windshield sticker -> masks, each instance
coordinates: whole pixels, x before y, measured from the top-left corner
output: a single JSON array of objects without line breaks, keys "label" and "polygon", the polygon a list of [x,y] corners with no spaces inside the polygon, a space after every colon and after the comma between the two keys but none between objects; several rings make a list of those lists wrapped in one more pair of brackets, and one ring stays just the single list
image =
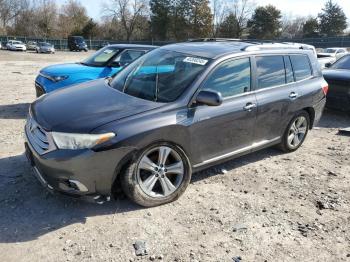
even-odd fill
[{"label": "windshield sticker", "polygon": [[113,52],[113,50],[112,49],[108,49],[104,51],[105,54],[109,54]]},{"label": "windshield sticker", "polygon": [[196,64],[203,65],[207,65],[205,64],[209,61],[208,60],[200,58],[192,57],[187,57],[182,61],[184,62]]}]

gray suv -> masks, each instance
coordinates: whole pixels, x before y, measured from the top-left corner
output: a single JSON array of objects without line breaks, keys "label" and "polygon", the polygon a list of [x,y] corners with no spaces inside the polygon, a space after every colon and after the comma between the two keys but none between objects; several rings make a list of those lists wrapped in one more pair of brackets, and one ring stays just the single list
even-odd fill
[{"label": "gray suv", "polygon": [[192,173],[229,159],[253,152],[260,149],[276,145],[286,152],[297,150],[303,143],[309,130],[319,121],[325,104],[328,86],[322,76],[317,60],[312,51],[299,49],[288,45],[264,44],[230,41],[232,42],[194,42],[169,45],[152,51],[132,63],[114,77],[92,81],[44,95],[32,104],[25,129],[26,139],[26,152],[38,178],[47,189],[78,197],[92,199],[99,203],[109,199],[120,185],[128,197],[142,206],[155,206],[176,200],[185,190],[190,182]]}]

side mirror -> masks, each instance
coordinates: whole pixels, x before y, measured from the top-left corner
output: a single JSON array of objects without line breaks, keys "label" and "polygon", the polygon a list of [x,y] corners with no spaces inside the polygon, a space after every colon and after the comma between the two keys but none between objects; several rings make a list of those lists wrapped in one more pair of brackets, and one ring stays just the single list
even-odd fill
[{"label": "side mirror", "polygon": [[222,104],[222,97],[220,93],[214,91],[204,90],[203,90],[198,93],[198,94],[195,101],[199,104],[202,104],[210,106],[218,106]]},{"label": "side mirror", "polygon": [[327,68],[331,67],[332,63],[330,62],[329,62],[325,64],[325,68]]}]

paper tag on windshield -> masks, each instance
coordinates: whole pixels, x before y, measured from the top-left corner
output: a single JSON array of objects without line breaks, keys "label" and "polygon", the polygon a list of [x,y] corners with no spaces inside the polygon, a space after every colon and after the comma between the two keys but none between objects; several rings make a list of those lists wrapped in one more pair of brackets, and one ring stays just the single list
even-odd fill
[{"label": "paper tag on windshield", "polygon": [[105,54],[109,54],[113,52],[113,50],[112,49],[108,49],[104,51]]},{"label": "paper tag on windshield", "polygon": [[184,62],[196,64],[201,65],[205,65],[208,61],[208,60],[200,58],[192,57],[187,57],[182,61]]}]

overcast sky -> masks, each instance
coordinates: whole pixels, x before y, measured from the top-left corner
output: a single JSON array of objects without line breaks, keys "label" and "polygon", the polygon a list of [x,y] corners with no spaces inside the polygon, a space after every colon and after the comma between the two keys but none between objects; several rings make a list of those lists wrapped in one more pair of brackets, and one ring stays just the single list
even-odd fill
[{"label": "overcast sky", "polygon": [[[323,7],[326,0],[255,0],[256,4],[259,6],[270,4],[274,5],[281,10],[284,15],[301,16],[306,16],[310,15],[315,16],[320,12],[322,7]],[[108,2],[108,0],[79,0],[87,9],[90,16],[97,20],[101,17],[101,6],[103,2]],[[343,9],[349,20],[350,18],[350,0],[332,0],[339,4]],[[67,1],[64,0],[55,0],[59,3],[63,3]]]}]

